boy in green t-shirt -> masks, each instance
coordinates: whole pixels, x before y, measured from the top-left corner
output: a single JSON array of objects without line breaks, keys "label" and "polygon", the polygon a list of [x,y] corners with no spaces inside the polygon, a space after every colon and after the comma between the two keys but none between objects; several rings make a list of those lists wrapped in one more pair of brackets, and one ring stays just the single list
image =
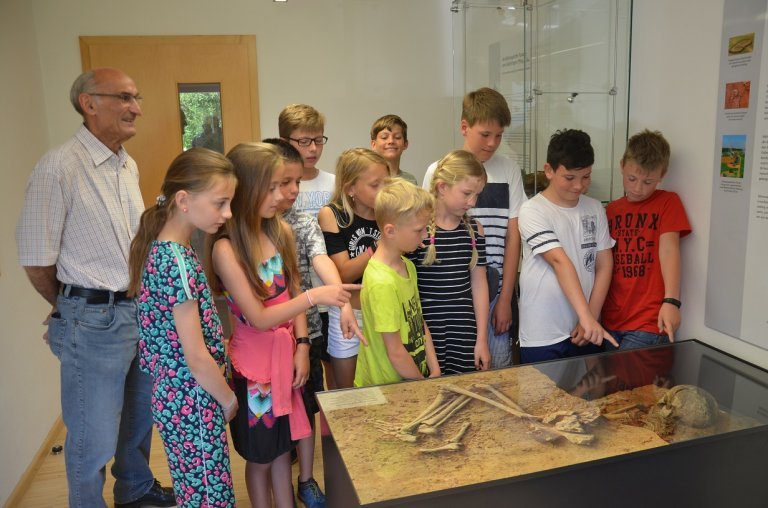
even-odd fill
[{"label": "boy in green t-shirt", "polygon": [[416,271],[412,262],[401,255],[405,252],[416,250],[426,237],[426,228],[431,218],[433,207],[433,198],[428,192],[402,179],[395,179],[378,192],[374,203],[375,216],[382,235],[364,273],[361,300],[364,331],[370,345],[361,347],[358,354],[354,385],[358,387],[396,382],[406,379],[418,379],[440,376],[440,370],[429,331],[423,319],[416,281]]}]

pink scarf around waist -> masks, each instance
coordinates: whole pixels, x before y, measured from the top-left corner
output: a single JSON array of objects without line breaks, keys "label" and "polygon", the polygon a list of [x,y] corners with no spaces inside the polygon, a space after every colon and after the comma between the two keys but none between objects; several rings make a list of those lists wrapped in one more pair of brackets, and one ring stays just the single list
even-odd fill
[{"label": "pink scarf around waist", "polygon": [[271,383],[271,389],[273,413],[277,416],[289,415],[291,438],[296,441],[312,435],[300,389],[292,389],[295,343],[292,333],[292,325],[279,326],[269,330],[260,331],[237,320],[230,343],[230,356],[234,368],[247,379],[262,384]]}]

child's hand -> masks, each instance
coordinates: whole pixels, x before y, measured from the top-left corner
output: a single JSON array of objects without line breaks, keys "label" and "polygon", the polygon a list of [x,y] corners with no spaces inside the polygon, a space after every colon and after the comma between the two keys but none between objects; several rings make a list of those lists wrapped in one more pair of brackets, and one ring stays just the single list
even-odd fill
[{"label": "child's hand", "polygon": [[298,388],[302,386],[307,382],[309,373],[309,344],[299,344],[294,355],[294,377],[292,385],[292,388]]},{"label": "child's hand", "polygon": [[340,307],[349,302],[353,291],[359,291],[363,287],[359,284],[332,284],[313,288],[307,291],[308,299],[313,306],[319,304],[323,305]]},{"label": "child's hand", "polygon": [[585,340],[584,335],[584,330],[582,326],[577,323],[577,324],[571,333],[571,342],[575,345],[579,347],[585,345],[588,341]]},{"label": "child's hand", "polygon": [[580,320],[574,331],[577,331],[580,325],[583,331],[583,338],[578,338],[580,343],[575,342],[573,336],[571,340],[573,344],[580,346],[590,342],[598,346],[602,345],[603,340],[606,340],[617,348],[620,346],[615,340],[595,319],[590,316],[590,318],[586,320]]},{"label": "child's hand", "polygon": [[491,363],[490,353],[487,341],[477,340],[474,350],[474,362],[476,369],[481,370],[489,370]]},{"label": "child's hand", "polygon": [[368,346],[368,343],[359,327],[352,308],[349,304],[345,304],[341,309],[340,322],[342,334],[345,339],[351,339],[356,336],[357,336],[363,345]]},{"label": "child's hand", "polygon": [[604,376],[602,369],[597,369],[593,368],[588,371],[581,379],[574,388],[569,391],[570,394],[579,397],[583,397],[589,393],[592,397],[602,397],[605,393],[605,384],[616,379],[615,375]]},{"label": "child's hand", "polygon": [[441,373],[439,367],[433,370],[431,368],[428,378],[436,378],[441,376]]},{"label": "child's hand", "polygon": [[659,333],[663,333],[666,332],[669,338],[670,342],[674,342],[674,334],[679,327],[681,322],[680,310],[675,305],[667,303],[663,303],[660,308],[658,319]]},{"label": "child's hand", "polygon": [[492,316],[492,325],[494,328],[495,335],[500,335],[506,332],[511,328],[513,319],[512,313],[511,302],[503,302],[500,297],[494,308]]},{"label": "child's hand", "polygon": [[225,423],[229,423],[235,416],[238,410],[239,406],[238,401],[233,391],[232,394],[232,402],[226,407],[222,406],[222,410],[224,417]]}]

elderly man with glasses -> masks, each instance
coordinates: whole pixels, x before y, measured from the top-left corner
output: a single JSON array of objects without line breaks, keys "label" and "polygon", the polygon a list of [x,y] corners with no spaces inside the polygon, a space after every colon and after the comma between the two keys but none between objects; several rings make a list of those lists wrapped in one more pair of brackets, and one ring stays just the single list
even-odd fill
[{"label": "elderly man with glasses", "polygon": [[62,417],[67,429],[65,456],[70,507],[106,507],[102,494],[107,463],[114,457],[112,473],[115,478],[114,497],[116,507],[175,506],[173,492],[157,483],[148,465],[152,427],[150,375],[139,371],[136,309],[134,301],[127,297],[129,247],[144,207],[138,183],[138,168],[121,145],[136,134],[136,118],[141,115],[141,98],[132,79],[118,69],[100,68],[81,74],[72,85],[70,99],[76,111],[83,117],[83,124],[70,140],[47,153],[37,164],[27,184],[26,199],[16,234],[20,261],[35,289],[52,305],[45,341],[60,361]]}]

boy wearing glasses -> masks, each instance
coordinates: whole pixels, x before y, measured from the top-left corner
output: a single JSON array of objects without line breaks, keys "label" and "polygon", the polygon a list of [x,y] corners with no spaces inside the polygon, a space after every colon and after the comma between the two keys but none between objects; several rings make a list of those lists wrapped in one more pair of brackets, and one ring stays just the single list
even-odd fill
[{"label": "boy wearing glasses", "polygon": [[[320,209],[329,202],[335,186],[335,175],[321,170],[316,167],[328,139],[324,134],[324,116],[311,106],[303,104],[290,104],[282,110],[278,118],[279,137],[286,141],[298,151],[303,161],[301,179],[295,183],[300,184],[298,194],[292,208],[296,212],[306,212],[316,219]],[[325,508],[325,496],[313,477],[313,468],[315,441],[314,424],[312,437],[299,441],[297,452],[299,463],[298,498],[309,508]],[[322,332],[320,336],[313,338],[310,347],[310,372],[315,373],[324,369],[326,384],[329,389],[335,389],[336,385],[327,349],[328,325],[328,308],[318,305],[322,326]],[[310,275],[313,288],[322,286],[323,282],[310,266]]]},{"label": "boy wearing glasses", "polygon": [[329,202],[334,188],[335,176],[316,167],[322,154],[324,145],[328,139],[324,134],[324,116],[311,106],[303,104],[292,104],[285,107],[281,112],[278,119],[279,136],[297,149],[302,156],[304,165],[302,174],[300,191],[294,206],[299,211],[307,212],[316,218],[320,209]]}]

